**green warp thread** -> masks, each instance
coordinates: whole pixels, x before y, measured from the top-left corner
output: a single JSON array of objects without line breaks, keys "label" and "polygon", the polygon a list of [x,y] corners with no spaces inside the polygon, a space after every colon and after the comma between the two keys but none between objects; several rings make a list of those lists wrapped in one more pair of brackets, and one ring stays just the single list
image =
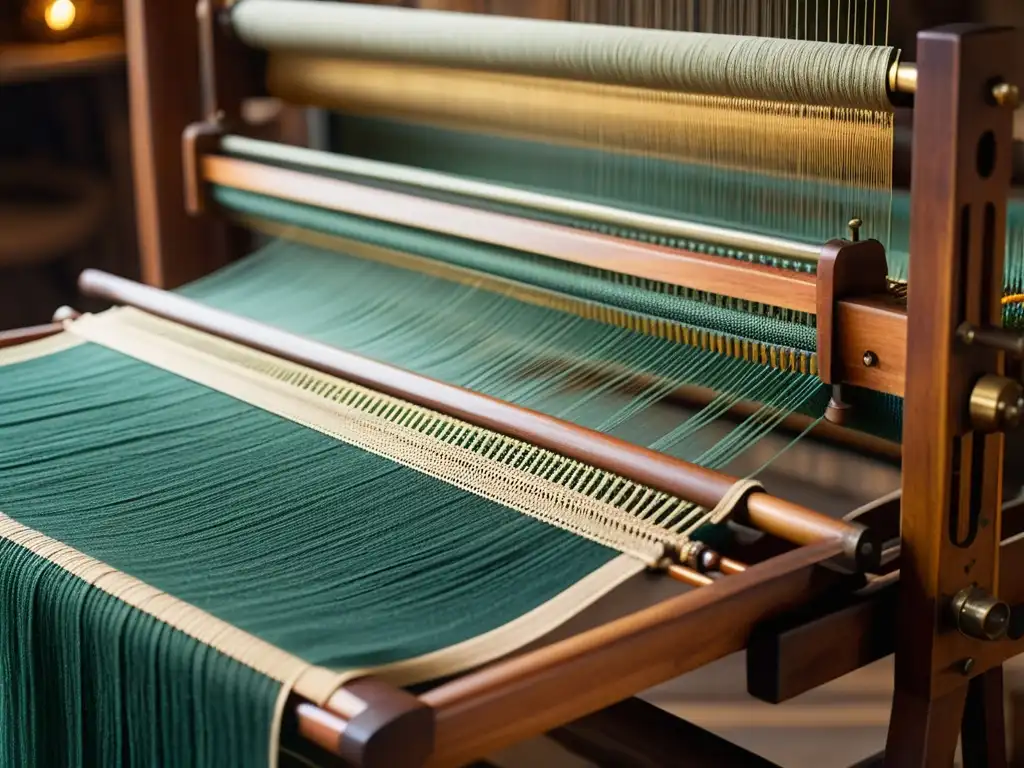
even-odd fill
[{"label": "green warp thread", "polygon": [[[198,300],[403,367],[643,444],[661,439],[664,434],[637,433],[630,422],[679,387],[691,385],[713,389],[720,395],[692,416],[678,409],[671,411],[673,437],[664,450],[691,462],[714,449],[713,466],[724,469],[758,440],[721,443],[725,426],[711,422],[739,400],[756,401],[778,411],[770,422],[793,411],[817,418],[824,412],[828,391],[816,376],[779,370],[570,315],[412,271],[282,240],[241,262],[187,287],[184,293]],[[582,294],[606,303],[743,337],[813,351],[815,339],[811,326],[719,306],[580,274],[564,264],[510,251],[396,227],[224,188],[215,188],[214,195],[225,207],[305,228],[311,228],[451,262],[464,263],[577,297]],[[901,400],[887,395],[850,390],[858,405],[857,427],[894,441],[901,435]],[[655,378],[634,393],[621,393],[626,382],[636,384],[639,375]],[[608,374],[605,385],[593,387],[594,370]],[[552,369],[550,360],[568,364]]]},{"label": "green warp thread", "polygon": [[[861,234],[888,244],[891,192],[806,178],[789,178],[748,171],[696,164],[454,130],[401,121],[341,115],[333,123],[331,150],[349,155],[425,169],[646,213],[819,244],[846,235],[846,222],[855,214],[865,222]],[[680,247],[805,272],[807,264],[765,254],[748,253],[686,241],[677,243]],[[554,219],[558,223],[603,230],[589,222]],[[519,215],[538,217],[536,212],[518,211]]]},{"label": "green warp thread", "polygon": [[234,30],[246,44],[273,50],[300,50],[304,53],[367,58],[512,73],[750,99],[890,111],[887,71],[897,52],[891,47],[644,29],[358,5],[290,0],[245,0],[234,7],[231,17]]},{"label": "green warp thread", "polygon": [[[846,235],[838,226],[827,227],[827,221],[845,222],[853,211],[865,221],[861,236],[877,238],[886,245],[890,278],[906,280],[909,256],[910,198],[905,191],[890,192],[804,179],[790,179],[744,171],[672,162],[444,129],[398,121],[343,115],[333,125],[333,150],[359,157],[437,171],[664,216],[681,218],[812,243]],[[782,258],[684,241],[673,242],[644,233],[609,228],[578,220],[542,216],[519,209],[515,213],[629,238],[645,239],[700,252],[805,272],[808,265]],[[1007,210],[1006,257],[1003,288],[1006,294],[1024,293],[1024,203],[1010,199]],[[1010,305],[1004,308],[1004,323],[1013,327],[1024,327],[1024,305]],[[818,200],[825,215],[807,215],[805,201]]]},{"label": "green warp thread", "polygon": [[[823,387],[816,376],[783,371],[649,336],[417,272],[283,240],[271,244],[245,260],[185,288],[186,296],[355,352],[645,445],[672,431],[677,435],[670,453],[693,462],[720,442],[724,430],[741,429],[743,425],[711,424],[710,414],[722,415],[739,398],[761,402],[786,414],[803,408],[820,416],[817,394]],[[656,428],[637,432],[636,417],[686,384],[708,387],[722,394],[694,414],[679,408],[661,412]],[[734,444],[732,451],[719,455],[712,465],[722,468],[757,441],[753,439]]]}]

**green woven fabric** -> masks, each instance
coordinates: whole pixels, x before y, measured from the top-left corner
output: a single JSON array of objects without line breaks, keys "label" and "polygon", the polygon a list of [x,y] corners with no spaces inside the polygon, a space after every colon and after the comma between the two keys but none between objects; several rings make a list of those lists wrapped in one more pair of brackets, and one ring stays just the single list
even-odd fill
[{"label": "green woven fabric", "polygon": [[[91,344],[0,369],[0,512],[153,585],[312,663],[343,669],[404,659],[453,644],[508,622],[557,594],[616,555],[609,550],[170,374]],[[3,542],[0,548],[0,762],[4,766],[255,766],[266,761],[270,716],[279,685],[97,591],[22,548]]]}]

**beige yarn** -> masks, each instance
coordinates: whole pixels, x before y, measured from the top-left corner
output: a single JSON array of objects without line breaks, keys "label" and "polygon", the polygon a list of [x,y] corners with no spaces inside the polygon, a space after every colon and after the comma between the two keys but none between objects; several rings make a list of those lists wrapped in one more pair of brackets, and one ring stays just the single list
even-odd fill
[{"label": "beige yarn", "polygon": [[827,106],[891,110],[887,92],[888,70],[897,52],[890,47],[618,27],[305,0],[243,0],[232,9],[231,20],[236,34],[248,45],[269,50],[387,60],[559,78],[684,92]]}]

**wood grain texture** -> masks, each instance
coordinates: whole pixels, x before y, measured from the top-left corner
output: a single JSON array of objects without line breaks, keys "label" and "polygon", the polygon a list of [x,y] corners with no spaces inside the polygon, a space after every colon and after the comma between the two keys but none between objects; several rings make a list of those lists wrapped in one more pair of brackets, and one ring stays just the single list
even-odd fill
[{"label": "wood grain texture", "polygon": [[63,328],[62,324],[58,323],[50,323],[46,324],[15,329],[4,331],[0,331],[0,348],[9,347],[48,337],[60,332]]},{"label": "wood grain texture", "polygon": [[[748,647],[748,691],[756,697],[774,703],[787,700],[893,653],[896,647],[895,627],[899,619],[899,570],[864,593],[808,606],[757,628]],[[1015,530],[1000,545],[1000,567],[997,594],[1011,605],[1024,604],[1024,538]],[[991,652],[993,660],[986,665],[995,667],[1001,661],[1024,653],[1024,640],[980,646],[982,657]],[[892,515],[891,505],[885,503],[858,520],[887,530],[898,524],[899,513]],[[1021,502],[1010,502],[1004,508],[1004,515],[1013,516],[1021,510]],[[882,520],[883,514],[894,519]]]},{"label": "wood grain texture", "polygon": [[229,256],[224,245],[224,225],[189,217],[185,211],[181,143],[185,126],[199,119],[201,109],[197,23],[191,6],[179,0],[125,0],[125,29],[128,60],[133,163],[137,224],[143,281],[155,286],[176,287],[226,264]]},{"label": "wood grain texture", "polygon": [[840,553],[837,544],[820,544],[803,548],[635,614],[526,655],[501,662],[427,692],[421,698],[437,710],[436,748],[429,766],[457,766],[568,722],[743,648],[753,626],[779,612],[803,603],[835,582],[832,576],[816,566]]},{"label": "wood grain texture", "polygon": [[879,242],[874,240],[855,242],[843,240],[830,240],[822,249],[818,263],[816,279],[816,311],[817,347],[819,375],[823,382],[830,384],[844,381],[837,341],[838,331],[837,303],[843,299],[876,295],[884,297],[887,291],[887,278],[888,272],[885,250]]},{"label": "wood grain texture", "polygon": [[[892,297],[873,297],[840,301],[835,309],[835,375],[838,381],[876,391],[901,396],[905,393],[907,342],[907,317],[905,309]],[[876,361],[870,368],[864,364],[864,355],[871,351]]]},{"label": "wood grain texture", "polygon": [[868,593],[860,595],[837,595],[758,627],[752,635],[747,652],[747,689],[752,696],[773,704],[787,701],[891,654],[894,643],[893,622],[896,616],[899,590],[897,579],[891,579],[876,586]]},{"label": "wood grain texture", "polygon": [[364,186],[326,177],[226,157],[210,156],[203,161],[203,175],[207,182],[313,206],[542,255],[579,264],[753,302],[813,313],[816,307],[815,279],[810,275],[625,240],[561,226]]},{"label": "wood grain texture", "polygon": [[950,711],[962,706],[968,678],[962,674],[962,661],[994,647],[950,631],[946,612],[950,596],[972,583],[992,591],[997,577],[1003,437],[972,434],[965,414],[972,384],[982,372],[998,372],[998,362],[987,353],[969,353],[955,344],[954,330],[964,320],[987,325],[999,322],[1006,205],[1010,175],[1009,162],[987,163],[988,176],[981,172],[982,143],[994,143],[996,159],[1009,156],[1011,115],[986,99],[993,80],[1009,67],[1013,37],[1003,30],[962,26],[921,33],[918,50],[919,84],[915,107],[915,162],[912,175],[911,240],[903,453],[901,600],[896,667],[896,696],[886,764],[896,766],[943,764],[950,760],[957,740],[946,738],[945,728],[959,729],[959,717]]}]

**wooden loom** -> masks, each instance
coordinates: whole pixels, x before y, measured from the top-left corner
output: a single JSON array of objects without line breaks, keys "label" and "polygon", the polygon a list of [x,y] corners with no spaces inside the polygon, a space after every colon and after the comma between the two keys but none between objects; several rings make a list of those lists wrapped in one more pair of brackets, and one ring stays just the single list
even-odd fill
[{"label": "wooden loom", "polygon": [[[199,0],[198,36],[181,4],[138,0],[128,3],[137,186],[146,286],[93,272],[82,275],[82,292],[213,333],[585,461],[712,508],[737,480],[585,429],[208,308],[162,291],[211,271],[232,259],[243,237],[234,225],[218,220],[204,190],[210,183],[629,274],[817,315],[819,376],[835,388],[831,419],[842,421],[842,386],[853,385],[906,398],[901,497],[882,499],[856,521],[838,521],[760,491],[750,494],[738,512],[741,521],[771,535],[778,545],[766,554],[693,550],[668,569],[674,577],[698,588],[691,592],[439,685],[417,696],[366,678],[340,688],[325,709],[293,701],[285,727],[290,736],[358,766],[460,765],[597,712],[625,713],[623,730],[638,726],[617,701],[746,647],[750,691],[765,700],[781,702],[895,651],[898,678],[885,765],[950,765],[961,732],[966,765],[1006,765],[1001,664],[1024,651],[1024,553],[1019,520],[1002,510],[1003,431],[1019,422],[1023,390],[1007,374],[1007,357],[1024,353],[1024,340],[999,328],[1004,225],[1011,170],[1011,36],[1007,30],[963,25],[924,32],[918,38],[917,67],[894,70],[893,89],[913,98],[916,164],[912,176],[911,293],[908,310],[887,293],[885,251],[876,241],[833,240],[815,249],[816,277],[639,243],[219,154],[221,141],[238,127],[243,98],[262,94],[262,56],[239,45],[215,0]],[[740,765],[741,753],[719,745],[704,765]],[[61,325],[0,335],[0,346],[41,337]],[[195,38],[198,67],[170,44]],[[830,657],[807,665],[808,650],[825,645]],[[706,739],[699,731],[665,736]]]}]

